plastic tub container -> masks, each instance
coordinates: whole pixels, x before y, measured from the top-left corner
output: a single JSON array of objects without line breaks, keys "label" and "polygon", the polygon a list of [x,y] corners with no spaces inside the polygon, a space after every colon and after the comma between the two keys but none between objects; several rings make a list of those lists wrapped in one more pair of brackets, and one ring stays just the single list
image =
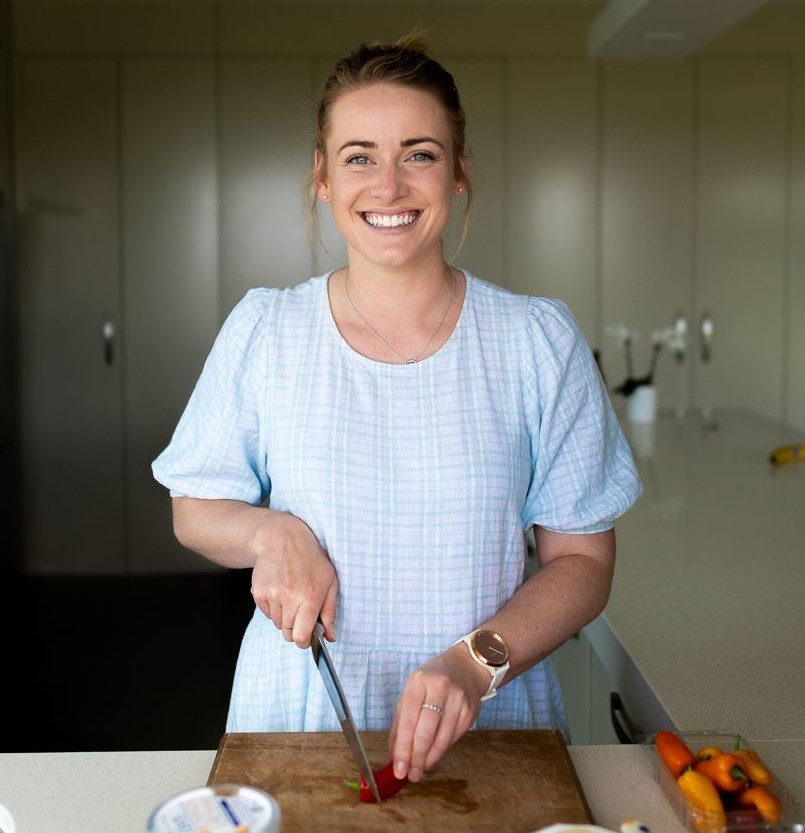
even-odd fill
[{"label": "plastic tub container", "polygon": [[169,798],[154,810],[148,820],[147,833],[281,833],[281,810],[275,799],[263,791],[250,786],[237,784],[217,784],[184,791]]},{"label": "plastic tub container", "polygon": [[[738,807],[727,795],[723,793],[726,824],[717,814],[704,811],[688,804],[674,777],[660,757],[655,746],[656,734],[651,734],[644,743],[653,764],[655,775],[663,791],[680,819],[692,833],[779,833],[805,833],[805,826],[800,806],[777,776],[772,772],[773,779],[767,788],[781,801],[781,816],[779,824],[771,824],[765,821],[755,809]],[[752,746],[740,735],[724,731],[701,730],[697,731],[680,731],[674,732],[689,748],[694,754],[706,746],[718,747],[725,752],[732,752],[737,748],[748,749]]]}]

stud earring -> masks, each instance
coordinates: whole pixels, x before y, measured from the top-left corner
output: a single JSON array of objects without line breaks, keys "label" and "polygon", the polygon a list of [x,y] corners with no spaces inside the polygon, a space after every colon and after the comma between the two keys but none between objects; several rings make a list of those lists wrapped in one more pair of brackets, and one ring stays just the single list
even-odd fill
[{"label": "stud earring", "polygon": [[320,195],[320,199],[324,202],[327,202],[329,198],[328,195],[324,194]]}]

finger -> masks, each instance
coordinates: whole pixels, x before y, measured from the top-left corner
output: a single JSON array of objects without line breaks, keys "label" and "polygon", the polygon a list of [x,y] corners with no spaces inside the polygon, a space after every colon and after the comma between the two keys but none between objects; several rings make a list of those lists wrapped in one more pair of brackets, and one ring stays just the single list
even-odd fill
[{"label": "finger", "polygon": [[308,603],[302,605],[297,609],[293,627],[293,641],[301,648],[305,648],[309,646],[311,641],[313,630],[318,620],[318,605]]},{"label": "finger", "polygon": [[329,587],[321,609],[320,616],[325,631],[325,635],[329,642],[334,642],[336,638],[335,629],[335,624],[337,607],[338,585],[338,580],[334,577],[332,582]]},{"label": "finger", "polygon": [[[436,741],[444,716],[444,712],[441,706],[429,701],[421,705],[419,717],[413,737],[413,742],[408,771],[408,779],[414,782],[420,780],[426,768],[429,754]],[[447,736],[452,738],[452,728],[446,730]],[[442,749],[439,756],[445,751]]]}]

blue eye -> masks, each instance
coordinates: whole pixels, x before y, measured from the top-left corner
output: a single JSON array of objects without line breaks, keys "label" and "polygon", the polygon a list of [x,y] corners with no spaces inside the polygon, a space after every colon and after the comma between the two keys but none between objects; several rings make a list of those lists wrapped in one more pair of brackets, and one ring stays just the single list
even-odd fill
[{"label": "blue eye", "polygon": [[433,154],[427,151],[421,150],[414,153],[410,157],[412,161],[420,162],[427,161],[433,161],[435,158]]},{"label": "blue eye", "polygon": [[348,157],[346,161],[347,164],[362,165],[368,164],[369,160],[368,156],[361,154],[356,154],[356,155]]}]

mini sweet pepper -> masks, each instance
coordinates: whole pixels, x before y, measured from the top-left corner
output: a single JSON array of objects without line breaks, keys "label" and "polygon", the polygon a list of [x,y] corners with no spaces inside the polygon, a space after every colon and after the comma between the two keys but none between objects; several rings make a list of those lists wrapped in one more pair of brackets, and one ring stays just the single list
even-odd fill
[{"label": "mini sweet pepper", "polygon": [[741,758],[731,753],[723,753],[711,758],[697,762],[695,766],[696,771],[710,778],[718,789],[725,792],[736,792],[746,787],[748,779]]},{"label": "mini sweet pepper", "polygon": [[692,767],[695,762],[695,757],[692,752],[680,737],[671,731],[660,731],[655,736],[654,741],[657,752],[673,776],[677,779],[684,770]]},{"label": "mini sweet pepper", "polygon": [[755,750],[748,748],[744,748],[735,750],[735,755],[741,759],[743,767],[749,779],[752,783],[766,786],[772,782],[773,776]]},{"label": "mini sweet pepper", "polygon": [[781,815],[781,800],[764,786],[756,784],[738,793],[737,802],[740,806],[751,807],[756,809],[764,820],[770,824],[775,825],[779,823]]},{"label": "mini sweet pepper", "polygon": [[722,800],[713,782],[710,778],[694,769],[687,769],[676,781],[687,803],[692,823],[700,833],[722,833],[726,828],[726,818]]}]

